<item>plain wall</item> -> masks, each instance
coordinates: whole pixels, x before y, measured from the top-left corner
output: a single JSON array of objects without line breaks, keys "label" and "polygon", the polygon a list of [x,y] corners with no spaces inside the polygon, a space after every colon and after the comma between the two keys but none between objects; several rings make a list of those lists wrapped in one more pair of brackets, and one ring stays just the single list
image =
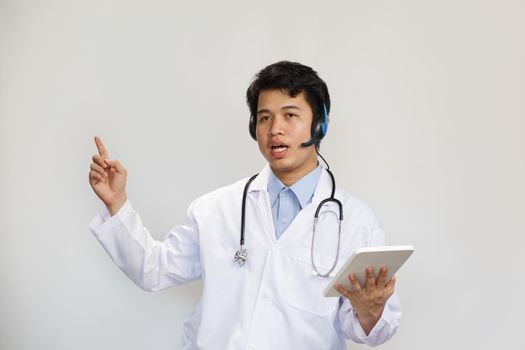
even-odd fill
[{"label": "plain wall", "polygon": [[[248,133],[248,111],[244,94],[256,71],[283,58],[312,66],[329,85],[332,100],[331,123],[321,149],[339,184],[371,204],[386,232],[388,244],[414,244],[416,252],[398,274],[397,286],[404,314],[396,337],[378,349],[524,349],[523,327],[525,179],[525,3],[521,1],[268,1],[125,1],[121,0],[49,1],[1,0],[0,11],[0,348],[9,350],[156,349],[180,349],[183,322],[200,298],[201,282],[154,293],[142,292],[115,266],[86,227],[102,206],[87,182],[91,157],[96,151],[93,135],[101,135],[112,158],[120,160],[128,169],[128,196],[155,237],[161,240],[171,227],[181,222],[187,206],[196,197],[259,171],[266,163]],[[349,344],[348,349],[364,349],[359,345]]]}]

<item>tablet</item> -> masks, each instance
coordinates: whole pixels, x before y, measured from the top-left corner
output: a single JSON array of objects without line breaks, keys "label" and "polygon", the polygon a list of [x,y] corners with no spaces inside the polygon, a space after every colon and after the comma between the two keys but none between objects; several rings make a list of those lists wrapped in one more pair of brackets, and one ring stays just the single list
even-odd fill
[{"label": "tablet", "polygon": [[414,247],[407,245],[401,246],[368,247],[357,249],[332,279],[323,292],[325,297],[335,297],[341,295],[334,287],[335,284],[340,284],[345,288],[351,290],[352,288],[348,276],[350,273],[354,273],[362,286],[364,285],[365,277],[365,270],[367,266],[372,266],[376,275],[382,266],[388,267],[386,281],[389,281],[391,278],[414,251]]}]

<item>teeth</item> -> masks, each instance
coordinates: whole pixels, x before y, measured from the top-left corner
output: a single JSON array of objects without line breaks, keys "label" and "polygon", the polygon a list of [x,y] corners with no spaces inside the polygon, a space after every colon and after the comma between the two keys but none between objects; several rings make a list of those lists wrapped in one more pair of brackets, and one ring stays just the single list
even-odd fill
[{"label": "teeth", "polygon": [[281,147],[274,147],[273,150],[277,152],[282,152],[288,148],[284,146],[279,146]]}]

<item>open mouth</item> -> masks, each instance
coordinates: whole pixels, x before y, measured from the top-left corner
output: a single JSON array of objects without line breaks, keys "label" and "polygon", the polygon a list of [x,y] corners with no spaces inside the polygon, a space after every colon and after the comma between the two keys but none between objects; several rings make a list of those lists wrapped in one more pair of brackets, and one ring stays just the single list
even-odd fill
[{"label": "open mouth", "polygon": [[277,152],[282,152],[288,149],[288,146],[284,145],[276,145],[271,147],[272,151]]},{"label": "open mouth", "polygon": [[279,158],[285,157],[284,156],[289,147],[287,145],[283,144],[277,144],[270,147],[271,149],[271,153],[274,157]]}]

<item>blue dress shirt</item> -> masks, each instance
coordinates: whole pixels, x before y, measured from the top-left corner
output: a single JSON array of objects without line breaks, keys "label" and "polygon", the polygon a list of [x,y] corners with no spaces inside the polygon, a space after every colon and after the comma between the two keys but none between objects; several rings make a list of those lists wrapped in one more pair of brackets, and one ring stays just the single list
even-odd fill
[{"label": "blue dress shirt", "polygon": [[270,175],[267,187],[269,195],[276,237],[278,239],[291,223],[301,209],[302,209],[311,201],[321,173],[321,166],[320,164],[313,170],[304,176],[289,187],[286,187],[272,171]]}]

